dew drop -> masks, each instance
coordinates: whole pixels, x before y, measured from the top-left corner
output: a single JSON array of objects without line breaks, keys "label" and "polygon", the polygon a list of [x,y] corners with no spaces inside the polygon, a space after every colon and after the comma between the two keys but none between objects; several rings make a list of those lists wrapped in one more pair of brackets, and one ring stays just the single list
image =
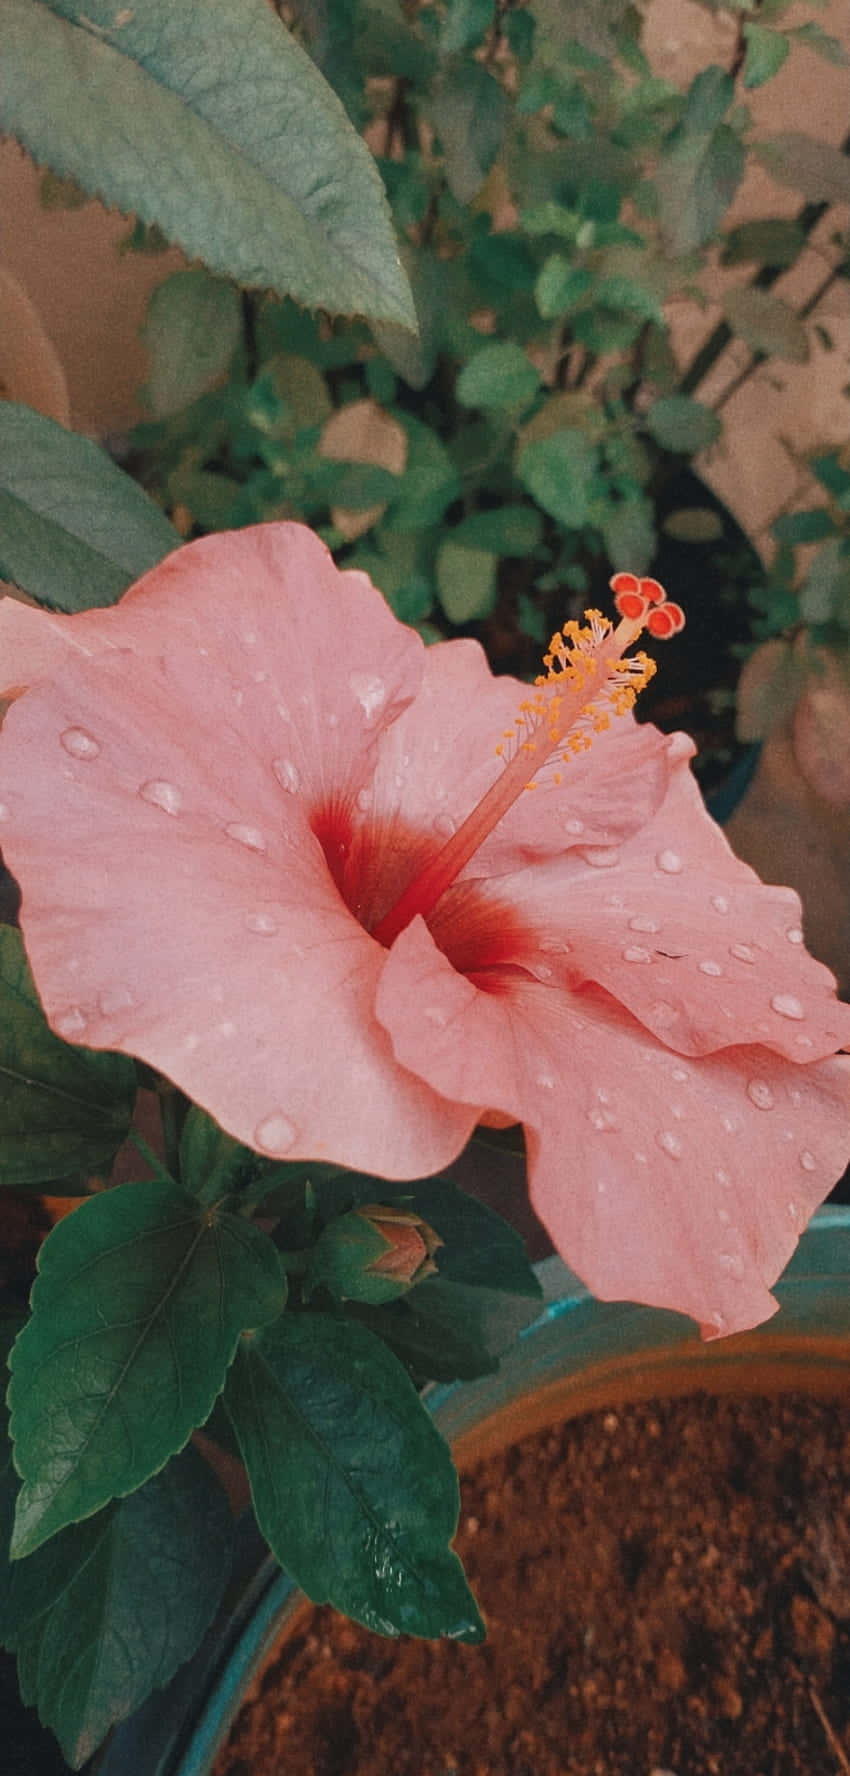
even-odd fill
[{"label": "dew drop", "polygon": [[756,1078],[749,1081],[747,1085],[747,1094],[753,1104],[761,1110],[770,1110],[774,1104],[774,1094],[768,1083],[761,1079]]},{"label": "dew drop", "polygon": [[722,895],[716,895],[711,898],[711,904],[715,911],[721,914],[727,914],[730,909],[730,903],[727,897]]},{"label": "dew drop", "polygon": [[254,683],[259,684],[267,682],[269,677],[268,671],[263,669],[253,671],[252,678]]},{"label": "dew drop", "polygon": [[788,1215],[793,1223],[797,1222],[799,1215],[799,1210],[798,1205],[793,1199],[788,1201],[786,1206]]},{"label": "dew drop", "polygon": [[183,795],[179,788],[167,780],[153,779],[142,784],[138,792],[141,799],[157,807],[170,816],[177,816],[183,805]]},{"label": "dew drop", "polygon": [[367,721],[371,721],[384,705],[387,694],[384,681],[377,675],[353,671],[349,676],[349,687],[364,711]]},{"label": "dew drop", "polygon": [[8,807],[5,803],[0,802],[0,822],[4,822],[10,819],[10,811]]},{"label": "dew drop", "polygon": [[456,823],[452,816],[446,813],[440,813],[433,820],[433,829],[439,835],[446,837],[451,837],[456,829]]},{"label": "dew drop", "polygon": [[730,1213],[726,1208],[721,1206],[716,1211],[718,1221],[721,1225],[728,1226],[731,1221],[731,1217]]},{"label": "dew drop", "polygon": [[676,874],[681,873],[684,867],[683,861],[680,855],[672,850],[666,849],[657,854],[656,861],[658,869],[667,874]]},{"label": "dew drop", "polygon": [[659,925],[651,919],[641,916],[637,916],[632,918],[628,921],[629,929],[646,934],[656,934],[659,930]]},{"label": "dew drop", "polygon": [[224,829],[227,836],[248,849],[259,853],[263,853],[267,850],[265,838],[258,828],[245,824],[236,822],[228,824]]},{"label": "dew drop", "polygon": [[297,793],[301,786],[301,777],[297,767],[291,759],[278,758],[273,761],[272,768],[275,776],[283,789],[293,794]]},{"label": "dew drop", "polygon": [[785,934],[788,941],[795,945],[803,944],[804,939],[804,934],[802,930],[799,926],[795,926],[788,929]]},{"label": "dew drop", "polygon": [[585,862],[593,868],[605,869],[615,867],[619,861],[619,852],[616,847],[599,847],[587,847],[582,853]]},{"label": "dew drop", "polygon": [[339,715],[335,712],[330,712],[327,716],[327,726],[332,729],[336,729],[339,725]]},{"label": "dew drop", "polygon": [[277,921],[270,915],[263,912],[250,912],[245,915],[244,923],[247,929],[253,933],[261,935],[274,935],[278,929]]},{"label": "dew drop", "polygon": [[236,708],[241,709],[244,702],[244,690],[240,689],[236,689],[233,694],[233,701]]},{"label": "dew drop", "polygon": [[534,965],[534,971],[537,978],[542,981],[545,981],[552,978],[553,970],[548,965],[538,962]]},{"label": "dew drop", "polygon": [[699,963],[699,971],[710,977],[718,977],[722,975],[723,971],[721,967],[716,961],[710,960],[705,960]]},{"label": "dew drop", "polygon": [[799,1156],[800,1166],[807,1172],[812,1172],[816,1169],[817,1163],[814,1155],[807,1149],[803,1149]]},{"label": "dew drop", "polygon": [[675,1159],[680,1159],[684,1151],[684,1145],[682,1139],[675,1131],[669,1130],[659,1131],[656,1137],[657,1144],[667,1155]]},{"label": "dew drop", "polygon": [[183,1039],[182,1046],[188,1052],[193,1052],[199,1047],[200,1039],[196,1033],[190,1031]]},{"label": "dew drop", "polygon": [[60,737],[60,742],[65,751],[72,757],[82,760],[93,760],[99,755],[101,750],[100,743],[85,730],[79,727],[73,726],[64,730]]},{"label": "dew drop", "polygon": [[364,813],[368,812],[372,805],[373,797],[371,789],[367,787],[363,787],[357,792],[356,799],[356,805],[360,812]]},{"label": "dew drop", "polygon": [[721,1119],[721,1125],[724,1131],[729,1134],[733,1134],[737,1132],[738,1125],[736,1120],[724,1115]]},{"label": "dew drop", "polygon": [[254,1129],[253,1140],[257,1148],[275,1156],[289,1150],[295,1142],[297,1133],[295,1126],[282,1112],[275,1111],[260,1121]]},{"label": "dew drop", "polygon": [[792,994],[778,994],[773,996],[770,1003],[773,1010],[781,1016],[794,1020],[802,1019],[805,1015],[804,1009],[800,1001]]},{"label": "dew drop", "polygon": [[252,646],[256,644],[257,638],[257,632],[252,629],[244,632],[242,638],[245,645]]},{"label": "dew drop", "polygon": [[795,1037],[795,1045],[806,1048],[811,1048],[814,1046],[813,1039],[807,1035],[800,1034]]},{"label": "dew drop", "polygon": [[661,1000],[653,1002],[648,1013],[654,1024],[659,1027],[665,1027],[675,1022],[677,1015],[676,1008],[668,1002]]},{"label": "dew drop", "polygon": [[730,947],[730,955],[734,958],[745,963],[754,963],[756,960],[756,954],[750,946],[743,943],[736,943]]},{"label": "dew drop", "polygon": [[679,1083],[687,1082],[690,1076],[687,1070],[681,1067],[673,1067],[671,1075],[672,1079]]},{"label": "dew drop", "polygon": [[127,988],[121,987],[109,988],[99,993],[97,1002],[100,1012],[107,1017],[131,1008],[134,1003],[133,995]]},{"label": "dew drop", "polygon": [[579,836],[584,830],[584,822],[577,818],[571,817],[564,822],[564,830],[572,836]]},{"label": "dew drop", "polygon": [[438,1028],[445,1028],[448,1022],[448,1016],[446,1012],[442,1007],[434,1006],[427,1006],[424,1010],[424,1015],[427,1020]]},{"label": "dew drop", "polygon": [[277,713],[282,721],[291,722],[291,717],[288,706],[281,702],[277,704]]},{"label": "dew drop", "polygon": [[744,1261],[739,1254],[723,1252],[718,1255],[718,1266],[734,1279],[742,1279],[744,1272]]},{"label": "dew drop", "polygon": [[717,1168],[714,1174],[715,1180],[721,1187],[726,1188],[730,1187],[731,1183],[731,1178],[729,1173],[723,1168]]},{"label": "dew drop", "polygon": [[539,948],[541,952],[552,954],[566,954],[570,952],[571,946],[565,940],[542,938],[539,943]]},{"label": "dew drop", "polygon": [[632,963],[646,963],[651,961],[651,952],[639,946],[630,946],[622,951],[622,956],[625,961]]},{"label": "dew drop", "polygon": [[707,1317],[707,1322],[715,1331],[719,1335],[723,1334],[727,1331],[728,1322],[726,1318],[718,1312],[712,1312]]},{"label": "dew drop", "polygon": [[216,1033],[223,1038],[229,1038],[236,1034],[236,1024],[230,1020],[225,1020],[215,1025]]},{"label": "dew drop", "polygon": [[600,1132],[608,1131],[617,1128],[616,1118],[611,1111],[600,1107],[592,1109],[588,1114],[588,1119],[594,1129]]},{"label": "dew drop", "polygon": [[55,1019],[54,1026],[56,1033],[61,1037],[68,1040],[72,1040],[81,1035],[87,1026],[87,1018],[77,1006],[61,1014]]},{"label": "dew drop", "polygon": [[552,1075],[543,1073],[537,1076],[536,1081],[537,1086],[542,1089],[548,1091],[554,1090],[556,1085],[556,1080]]}]

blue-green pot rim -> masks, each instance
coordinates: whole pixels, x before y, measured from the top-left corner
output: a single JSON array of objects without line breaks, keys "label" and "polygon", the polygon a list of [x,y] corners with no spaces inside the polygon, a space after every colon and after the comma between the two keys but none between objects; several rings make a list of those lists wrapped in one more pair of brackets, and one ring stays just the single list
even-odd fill
[{"label": "blue-green pot rim", "polygon": [[[850,1206],[831,1205],[814,1215],[776,1289],[781,1311],[754,1332],[702,1345],[691,1321],[678,1314],[626,1304],[598,1302],[557,1256],[536,1265],[543,1292],[542,1312],[504,1356],[497,1374],[477,1380],[429,1387],[424,1396],[443,1434],[454,1444],[538,1390],[574,1383],[579,1401],[590,1373],[601,1375],[612,1396],[692,1391],[711,1385],[722,1368],[732,1386],[746,1390],[746,1373],[765,1359],[802,1392],[825,1367],[850,1381]],[[239,1526],[234,1581],[222,1612],[191,1661],[113,1735],[95,1768],[102,1776],[208,1776],[242,1696],[301,1595],[268,1553],[251,1518]]]}]

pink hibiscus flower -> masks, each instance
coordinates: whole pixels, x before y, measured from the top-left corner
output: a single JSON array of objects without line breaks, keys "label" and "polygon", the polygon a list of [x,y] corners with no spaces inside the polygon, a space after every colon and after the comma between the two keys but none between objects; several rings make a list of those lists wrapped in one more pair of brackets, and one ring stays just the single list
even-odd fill
[{"label": "pink hibiscus flower", "polygon": [[10,708],[0,738],[0,839],[23,892],[21,926],[50,1025],[66,1040],[130,1052],[158,1068],[240,1139],[266,1155],[329,1160],[395,1180],[423,1176],[450,1163],[484,1115],[525,1124],[531,1200],[559,1250],[597,1295],[672,1307],[696,1317],[708,1335],[750,1327],[775,1310],[769,1288],[850,1153],[847,1063],[834,1052],[850,1039],[850,1009],[836,1001],[833,977],[803,949],[796,895],[758,882],[707,815],[688,767],[691,742],[610,714],[629,704],[643,668],[619,657],[642,626],[676,628],[677,606],[652,619],[653,582],[617,581],[623,622],[556,637],[549,688],[492,678],[478,644],[459,640],[425,649],[360,572],[338,572],[322,544],[300,525],[276,524],[205,539],[177,550],[110,609],[61,618],[6,600],[0,604],[0,651],[7,693],[31,686]]}]

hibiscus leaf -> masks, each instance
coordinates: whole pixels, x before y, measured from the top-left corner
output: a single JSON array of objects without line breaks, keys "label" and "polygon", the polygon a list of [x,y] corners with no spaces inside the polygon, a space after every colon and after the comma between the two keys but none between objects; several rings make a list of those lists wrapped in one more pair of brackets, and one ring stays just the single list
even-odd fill
[{"label": "hibiscus leaf", "polygon": [[56,1225],[41,1249],[30,1319],[14,1346],[9,1397],[16,1466],[22,1478],[12,1548],[14,1558],[28,1554],[67,1524],[89,1516],[114,1497],[123,1497],[151,1477],[206,1419],[220,1391],[241,1331],[266,1323],[282,1312],[286,1281],[278,1254],[266,1235],[243,1218],[205,1209],[176,1185],[155,1179],[121,1186],[89,1199]]},{"label": "hibiscus leaf", "polygon": [[430,103],[430,118],[439,136],[444,158],[446,179],[452,194],[459,204],[469,203],[480,189],[503,141],[508,117],[508,104],[501,86],[479,62],[469,60],[448,69],[435,91]]},{"label": "hibiscus leaf", "polygon": [[157,418],[179,412],[226,375],[242,334],[240,294],[234,284],[210,275],[203,267],[195,267],[175,273],[156,288],[149,301],[142,337],[151,363],[145,391]]},{"label": "hibiscus leaf", "polygon": [[805,324],[790,305],[768,291],[750,285],[728,290],[723,299],[726,318],[733,332],[743,339],[752,351],[775,355],[785,360],[800,363],[807,362],[809,355],[809,344]]},{"label": "hibiscus leaf", "polygon": [[83,1525],[65,1528],[53,1542],[21,1561],[0,1565],[0,1634],[7,1649],[16,1650],[27,1701],[36,1705],[42,1722],[56,1733],[67,1761],[76,1770],[91,1755],[113,1724],[127,1717],[153,1689],[163,1686],[196,1648],[221,1599],[228,1576],[232,1529],[227,1497],[207,1464],[190,1445],[144,1486],[123,1501],[105,1507]]},{"label": "hibiscus leaf", "polygon": [[380,1634],[446,1635],[472,1642],[482,1639],[483,1626],[459,1562],[448,1546],[457,1524],[459,1492],[450,1453],[399,1361],[362,1325],[317,1314],[288,1315],[242,1345],[228,1380],[225,1398],[249,1474],[257,1519],[276,1556],[313,1602],[327,1601]]},{"label": "hibiscus leaf", "polygon": [[37,1188],[106,1166],[127,1136],[135,1098],[136,1078],[134,1063],[123,1055],[96,1052],[64,1043],[49,1030],[32,981],[19,932],[0,925],[0,1187]]},{"label": "hibiscus leaf", "polygon": [[345,314],[358,313],[416,326],[409,291],[400,265],[386,200],[373,158],[317,67],[263,0],[203,0],[147,0],[144,6],[115,9],[114,0],[7,0],[3,10],[3,62],[0,83],[0,128],[17,136],[38,160],[145,223],[155,223],[192,258],[200,258],[215,272]]},{"label": "hibiscus leaf", "polygon": [[397,1302],[377,1308],[349,1305],[345,1311],[382,1338],[419,1380],[446,1382],[468,1380],[498,1371],[500,1357],[511,1348],[522,1331],[538,1317],[541,1305],[530,1293],[520,1294],[453,1280],[449,1273],[426,1279]]},{"label": "hibiscus leaf", "polygon": [[97,445],[22,405],[0,401],[0,574],[47,606],[69,612],[113,604],[131,583],[179,545],[180,538],[159,508],[128,475],[124,474]]},{"label": "hibiscus leaf", "polygon": [[687,396],[673,394],[656,399],[648,409],[644,419],[647,429],[660,447],[677,453],[692,454],[709,446],[722,434],[722,424],[716,414],[702,403]]},{"label": "hibiscus leaf", "polygon": [[548,437],[535,437],[522,448],[517,464],[518,478],[543,509],[569,529],[579,529],[588,520],[590,501],[598,465],[598,452],[594,443],[581,431],[570,427],[558,430]]}]

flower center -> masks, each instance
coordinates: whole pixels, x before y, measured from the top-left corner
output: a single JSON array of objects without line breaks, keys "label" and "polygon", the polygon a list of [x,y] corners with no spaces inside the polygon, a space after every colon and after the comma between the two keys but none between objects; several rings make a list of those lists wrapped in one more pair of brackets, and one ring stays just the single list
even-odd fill
[{"label": "flower center", "polygon": [[594,734],[609,727],[612,715],[626,714],[655,671],[655,664],[645,653],[626,653],[644,629],[664,640],[683,628],[685,617],[679,606],[669,601],[657,581],[619,573],[610,581],[621,622],[615,627],[597,611],[585,612],[585,627],[571,621],[553,636],[532,696],[521,703],[516,725],[505,733],[496,751],[504,760],[504,770],[442,848],[431,857],[373,929],[372,935],[387,948],[416,915],[426,917],[523,791],[534,788],[537,773],[552,760],[558,768],[591,746]]}]

